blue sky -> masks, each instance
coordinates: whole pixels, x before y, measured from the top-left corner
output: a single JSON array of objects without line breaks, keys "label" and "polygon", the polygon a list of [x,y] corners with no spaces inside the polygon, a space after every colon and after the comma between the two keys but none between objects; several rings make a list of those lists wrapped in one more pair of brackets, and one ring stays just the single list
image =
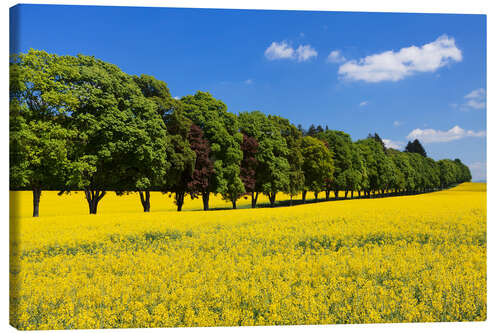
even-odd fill
[{"label": "blue sky", "polygon": [[75,55],[79,53],[90,55],[115,64],[129,74],[149,74],[167,82],[173,96],[183,96],[200,90],[209,92],[226,103],[230,112],[259,110],[267,114],[281,115],[307,128],[312,123],[347,132],[356,140],[376,131],[391,146],[403,148],[409,139],[420,138],[430,157],[437,158],[459,158],[471,168],[474,180],[486,180],[486,15],[363,13],[286,11],[225,10],[119,7],[20,5],[11,10],[15,24],[11,26],[11,52],[25,52],[31,48],[44,50],[50,53]]}]

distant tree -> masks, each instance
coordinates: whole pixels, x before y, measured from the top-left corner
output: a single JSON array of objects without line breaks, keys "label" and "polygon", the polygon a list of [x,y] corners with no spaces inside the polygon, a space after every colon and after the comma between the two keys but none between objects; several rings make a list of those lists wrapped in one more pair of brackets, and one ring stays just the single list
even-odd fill
[{"label": "distant tree", "polygon": [[396,182],[394,185],[394,189],[399,192],[403,190],[408,191],[412,191],[415,187],[415,171],[411,166],[409,157],[407,153],[404,153],[394,149],[388,149],[388,155],[392,160],[399,172],[397,173]]},{"label": "distant tree", "polygon": [[387,148],[384,142],[377,132],[372,135],[373,134],[369,133],[368,138],[375,140],[377,142],[383,147],[383,151],[386,152]]},{"label": "distant tree", "polygon": [[301,148],[304,159],[303,169],[305,178],[305,189],[303,192],[303,200],[304,202],[307,191],[306,190],[313,191],[317,201],[318,193],[325,188],[325,181],[333,177],[334,169],[333,154],[328,149],[323,141],[309,136],[307,136],[302,138]]},{"label": "distant tree", "polygon": [[302,137],[303,136],[306,134],[304,129],[300,123],[297,127],[297,129],[302,133]]},{"label": "distant tree", "polygon": [[317,132],[317,128],[313,125],[315,124],[311,124],[309,128],[306,133],[307,136],[312,136],[312,137],[316,136]]},{"label": "distant tree", "polygon": [[365,195],[369,195],[378,190],[386,189],[390,181],[391,168],[383,149],[383,147],[378,140],[371,138],[357,141],[355,145],[358,145],[359,151],[365,163],[368,178],[367,187],[363,189],[365,191]]},{"label": "distant tree", "polygon": [[209,187],[202,194],[204,210],[208,210],[209,206],[209,197],[210,193],[220,193],[225,199],[230,201],[242,195],[245,191],[243,183],[240,178],[240,165],[243,158],[243,154],[240,146],[243,138],[241,133],[238,132],[238,120],[237,116],[227,111],[227,106],[221,101],[216,99],[206,92],[202,92],[198,91],[195,95],[184,96],[181,100],[183,104],[183,109],[186,116],[202,129],[204,137],[210,142],[210,158],[213,162],[214,172],[209,182]]},{"label": "distant tree", "polygon": [[424,157],[428,157],[424,148],[421,144],[418,139],[415,139],[413,142],[409,141],[404,151],[407,152],[413,153],[417,153],[423,156]]},{"label": "distant tree", "polygon": [[326,190],[326,198],[328,199],[330,190],[333,190],[336,198],[338,198],[338,194],[340,190],[347,190],[354,180],[352,177],[357,177],[353,171],[352,141],[349,135],[341,131],[328,130],[318,134],[318,138],[326,142],[329,150],[332,152],[335,166],[333,176],[328,182],[328,186]]}]

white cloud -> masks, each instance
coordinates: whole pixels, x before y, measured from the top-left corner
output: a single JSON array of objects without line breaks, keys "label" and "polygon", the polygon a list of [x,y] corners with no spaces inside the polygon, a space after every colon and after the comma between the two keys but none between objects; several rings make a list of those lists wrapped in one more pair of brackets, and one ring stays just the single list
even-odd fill
[{"label": "white cloud", "polygon": [[290,47],[286,41],[282,41],[281,43],[274,42],[267,48],[265,52],[265,56],[270,60],[285,59],[292,59],[294,56],[294,50],[291,46]]},{"label": "white cloud", "polygon": [[401,126],[403,123],[402,121],[395,120],[393,123],[394,126],[397,127]]},{"label": "white cloud", "polygon": [[301,45],[296,49],[295,49],[285,41],[279,42],[273,42],[266,50],[264,54],[269,60],[290,59],[295,60],[301,62],[308,60],[312,58],[317,57],[318,53],[312,46],[308,45]]},{"label": "white cloud", "polygon": [[486,104],[486,93],[484,88],[480,88],[475,90],[474,90],[468,94],[464,97],[466,99],[466,103],[462,105],[462,109],[472,108],[475,109],[481,109],[485,108]]},{"label": "white cloud", "polygon": [[180,100],[180,97],[179,96],[175,96],[174,99],[179,100]]},{"label": "white cloud", "polygon": [[253,84],[253,80],[252,79],[248,79],[243,82],[248,85],[249,85]]},{"label": "white cloud", "polygon": [[332,51],[331,51],[327,58],[327,62],[334,63],[341,63],[346,61],[346,57],[342,56],[339,50],[334,50]]},{"label": "white cloud", "polygon": [[388,139],[382,139],[382,140],[387,148],[400,149],[402,149],[404,143],[399,141],[395,141]]},{"label": "white cloud", "polygon": [[465,130],[458,126],[455,126],[448,131],[444,131],[432,129],[423,129],[417,128],[410,132],[407,137],[410,140],[418,139],[424,143],[444,142],[448,142],[461,139],[467,137],[482,137],[486,136],[486,131],[481,131]]},{"label": "white cloud", "polygon": [[298,60],[300,62],[305,61],[318,55],[317,51],[309,45],[300,45],[295,52]]},{"label": "white cloud", "polygon": [[419,47],[413,46],[403,48],[396,52],[392,50],[376,54],[370,55],[358,61],[352,60],[340,66],[338,73],[346,79],[363,81],[368,82],[397,81],[420,72],[433,72],[453,61],[458,62],[462,60],[461,50],[456,47],[454,39],[445,35],[442,35],[434,41]]},{"label": "white cloud", "polygon": [[359,105],[359,106],[363,107],[367,105],[368,103],[368,101],[362,101]]}]

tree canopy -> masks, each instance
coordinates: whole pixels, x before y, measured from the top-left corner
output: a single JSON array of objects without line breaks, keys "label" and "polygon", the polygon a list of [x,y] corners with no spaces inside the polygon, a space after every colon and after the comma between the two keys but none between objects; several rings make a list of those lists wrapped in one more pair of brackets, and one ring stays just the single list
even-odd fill
[{"label": "tree canopy", "polygon": [[150,190],[174,193],[178,210],[182,209],[185,196],[202,197],[205,210],[209,209],[209,194],[219,194],[236,208],[237,199],[246,194],[252,195],[252,207],[256,207],[258,194],[268,195],[270,205],[274,207],[278,191],[288,193],[292,205],[294,195],[302,192],[304,201],[308,190],[314,192],[317,199],[319,191],[334,192],[337,200],[339,190],[365,196],[384,195],[390,191],[398,193],[418,193],[445,187],[472,179],[469,168],[457,158],[436,161],[428,156],[418,140],[410,141],[404,152],[386,147],[379,134],[369,134],[367,138],[353,142],[349,134],[320,125],[311,125],[307,131],[300,125],[296,126],[287,119],[276,115],[267,115],[259,111],[231,113],[225,104],[208,93],[199,91],[180,99],[173,98],[166,83],[150,75],[131,76],[116,66],[90,56],[60,56],[30,49],[29,53],[13,55],[10,60],[10,187],[14,190],[29,190],[33,192],[33,215],[38,216],[40,197],[43,190],[57,190],[61,193],[73,190],[84,190],[91,214],[97,213],[98,203],[109,190],[117,193],[138,192],[145,212],[150,210]]}]

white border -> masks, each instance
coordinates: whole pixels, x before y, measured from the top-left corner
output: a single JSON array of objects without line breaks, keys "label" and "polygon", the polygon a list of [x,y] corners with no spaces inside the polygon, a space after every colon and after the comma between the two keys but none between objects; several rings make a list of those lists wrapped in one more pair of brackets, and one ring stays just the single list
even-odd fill
[{"label": "white border", "polygon": [[[338,2],[315,0],[253,0],[211,0],[207,1],[195,0],[152,1],[122,0],[49,1],[30,1],[22,3],[53,4],[144,6],[157,7],[231,8],[246,9],[273,9],[386,12],[451,13],[487,14],[487,42],[488,72],[487,81],[488,95],[488,110],[495,110],[488,112],[487,162],[488,196],[488,271],[488,318],[486,322],[472,323],[390,324],[297,326],[286,326],[209,328],[153,329],[162,331],[171,332],[182,330],[192,332],[215,332],[224,331],[255,332],[288,331],[295,332],[306,330],[317,332],[325,332],[333,329],[340,332],[366,331],[383,332],[418,331],[422,330],[439,331],[450,329],[459,332],[467,332],[473,330],[498,331],[500,324],[499,297],[499,247],[498,242],[500,221],[497,206],[499,177],[495,172],[498,165],[498,146],[499,142],[497,110],[500,110],[498,99],[498,84],[499,66],[496,60],[500,59],[500,54],[498,45],[499,37],[500,14],[494,1],[480,0],[473,1],[453,0],[428,0],[412,1],[390,0],[353,0]],[[3,221],[1,225],[2,230],[1,266],[2,270],[1,279],[0,314],[2,327],[8,331],[15,331],[8,324],[8,261],[9,224],[8,201],[8,63],[9,43],[9,13],[8,8],[18,3],[14,1],[3,2],[1,14],[2,34],[2,50],[3,60],[1,68],[2,88],[2,118],[0,122],[2,138],[0,140],[2,162],[0,182]],[[117,329],[112,332],[131,332],[121,329]],[[143,333],[147,329],[137,329]],[[91,330],[74,330],[78,332]]]}]

